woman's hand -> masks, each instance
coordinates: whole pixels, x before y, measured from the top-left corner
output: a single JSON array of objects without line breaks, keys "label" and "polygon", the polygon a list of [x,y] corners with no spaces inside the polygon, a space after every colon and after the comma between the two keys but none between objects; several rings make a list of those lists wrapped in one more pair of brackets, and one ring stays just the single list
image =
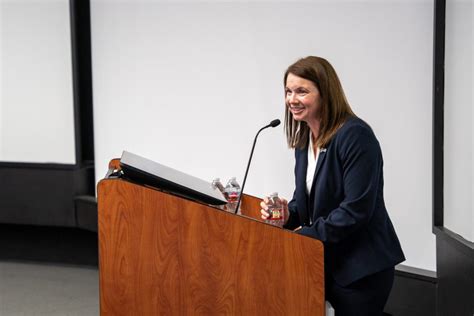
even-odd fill
[{"label": "woman's hand", "polygon": [[[268,210],[269,208],[270,202],[268,198],[266,196],[260,204],[261,208],[261,216],[262,220],[265,220],[269,218],[270,214]],[[282,204],[283,214],[284,226],[288,221],[289,217],[288,202],[285,198],[280,198],[281,204]]]}]

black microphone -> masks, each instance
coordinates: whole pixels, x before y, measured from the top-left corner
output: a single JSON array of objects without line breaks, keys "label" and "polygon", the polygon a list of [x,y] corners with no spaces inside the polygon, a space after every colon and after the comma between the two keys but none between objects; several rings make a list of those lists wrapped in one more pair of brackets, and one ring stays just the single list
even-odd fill
[{"label": "black microphone", "polygon": [[267,125],[261,128],[257,133],[255,137],[250,155],[247,167],[242,185],[241,191],[240,193],[238,202],[234,213],[236,214],[238,211],[241,203],[242,195],[243,197],[244,188],[246,181],[249,169],[253,154],[257,139],[257,138],[261,131],[269,127],[273,127],[272,128],[276,127],[281,123],[279,119],[276,119],[272,121]]}]

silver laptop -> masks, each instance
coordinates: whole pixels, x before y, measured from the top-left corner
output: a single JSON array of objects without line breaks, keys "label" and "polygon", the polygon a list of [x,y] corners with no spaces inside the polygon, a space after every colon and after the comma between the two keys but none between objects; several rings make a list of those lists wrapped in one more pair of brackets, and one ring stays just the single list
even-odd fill
[{"label": "silver laptop", "polygon": [[123,173],[123,177],[137,183],[149,185],[180,196],[206,204],[217,205],[222,205],[227,203],[226,199],[219,190],[212,187],[211,183],[166,166],[145,158],[129,152],[123,151],[120,162]]}]

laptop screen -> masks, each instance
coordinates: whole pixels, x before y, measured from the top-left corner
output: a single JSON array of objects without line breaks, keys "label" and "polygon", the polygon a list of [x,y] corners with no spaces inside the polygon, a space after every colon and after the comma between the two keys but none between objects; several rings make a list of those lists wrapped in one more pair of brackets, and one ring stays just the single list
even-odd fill
[{"label": "laptop screen", "polygon": [[135,182],[145,184],[200,202],[213,205],[222,205],[227,203],[226,199],[219,190],[212,187],[211,183],[190,175],[145,158],[129,152],[123,151],[120,163],[125,177]]}]

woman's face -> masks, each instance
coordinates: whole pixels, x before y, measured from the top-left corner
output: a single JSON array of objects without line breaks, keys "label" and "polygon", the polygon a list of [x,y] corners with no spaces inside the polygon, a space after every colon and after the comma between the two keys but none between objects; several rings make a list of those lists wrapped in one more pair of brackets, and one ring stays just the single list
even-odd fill
[{"label": "woman's face", "polygon": [[292,113],[293,117],[296,121],[304,121],[310,126],[315,122],[320,120],[321,102],[321,97],[319,91],[312,81],[299,77],[291,73],[289,73],[286,80],[285,97],[285,101],[286,105]]}]

